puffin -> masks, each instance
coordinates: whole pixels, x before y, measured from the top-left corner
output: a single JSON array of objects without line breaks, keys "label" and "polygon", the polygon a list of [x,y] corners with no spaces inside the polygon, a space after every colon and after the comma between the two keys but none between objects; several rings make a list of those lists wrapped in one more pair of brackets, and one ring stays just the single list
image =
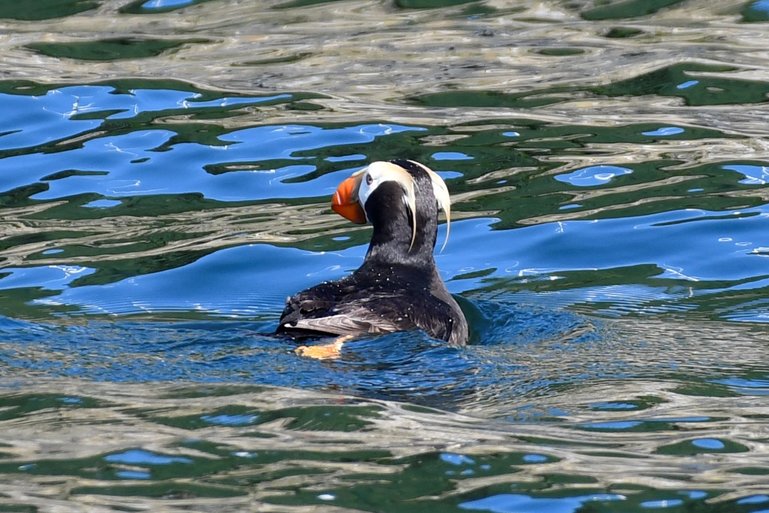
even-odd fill
[{"label": "puffin", "polygon": [[338,356],[342,343],[358,337],[412,330],[421,330],[431,337],[455,346],[466,345],[468,338],[468,324],[457,302],[448,291],[438,272],[433,254],[437,239],[438,209],[443,210],[447,223],[445,246],[448,239],[450,224],[450,197],[446,184],[440,176],[426,166],[413,160],[397,159],[374,162],[354,173],[340,184],[332,198],[332,210],[356,224],[370,223],[373,227],[373,234],[362,265],[352,273],[338,280],[321,283],[288,297],[275,334],[288,336],[299,341],[310,338],[337,337],[331,344],[298,348],[296,352],[301,355],[321,358]]}]

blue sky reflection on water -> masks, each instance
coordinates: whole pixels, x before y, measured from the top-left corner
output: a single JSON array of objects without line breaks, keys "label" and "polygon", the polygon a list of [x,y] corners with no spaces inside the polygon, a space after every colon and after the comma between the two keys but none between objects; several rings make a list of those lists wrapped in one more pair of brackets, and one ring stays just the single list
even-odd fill
[{"label": "blue sky reflection on water", "polygon": [[[629,266],[652,266],[655,291],[648,284],[609,289],[562,290],[565,302],[575,304],[609,299],[612,294],[643,304],[645,298],[673,305],[685,297],[718,293],[724,280],[741,284],[739,288],[764,287],[767,257],[754,252],[763,235],[767,214],[761,209],[753,209],[736,216],[691,210],[631,218],[563,222],[537,225],[515,230],[492,230],[496,219],[477,219],[454,222],[448,248],[435,258],[452,293],[473,295],[473,290],[482,289],[495,280],[559,280],[565,272],[619,269]],[[49,266],[9,269],[10,276],[0,279],[0,288],[39,285],[61,293],[39,300],[44,304],[76,305],[91,313],[123,313],[188,309],[227,315],[279,312],[284,298],[296,291],[321,281],[338,278],[354,270],[362,262],[366,244],[339,251],[310,251],[276,247],[266,243],[219,250],[183,267],[134,277],[106,285],[68,287],[71,281],[93,271],[79,266]],[[699,244],[692,247],[679,242],[695,234]],[[482,272],[481,278],[461,278],[466,274]],[[443,228],[439,234],[439,242],[446,235]],[[613,242],[619,239],[624,241],[618,248]],[[693,290],[683,289],[688,282]]]},{"label": "blue sky reflection on water", "polygon": [[[323,183],[311,182],[304,191],[297,187],[281,192],[282,180],[303,175],[315,169],[312,157],[305,152],[332,145],[367,144],[382,136],[423,128],[393,124],[368,123],[346,127],[325,128],[308,125],[285,125],[250,127],[229,131],[220,136],[216,145],[176,142],[177,132],[159,127],[112,135],[95,133],[79,146],[65,152],[31,151],[5,157],[0,163],[0,189],[9,190],[40,180],[46,180],[48,189],[33,196],[40,201],[88,192],[109,196],[125,196],[203,192],[207,198],[232,201],[287,197],[329,195],[340,180],[340,175],[323,176]],[[167,116],[218,109],[292,100],[292,94],[282,94],[259,97],[226,97],[203,101],[201,93],[158,89],[135,89],[127,93],[116,93],[114,88],[106,86],[70,86],[52,90],[41,96],[6,94],[0,96],[0,101],[7,110],[0,142],[0,149],[31,148],[77,136],[83,137],[111,122],[143,116]],[[282,167],[213,174],[207,171],[207,166],[277,160],[283,163]],[[45,178],[70,170],[78,170],[77,174],[52,180]]]},{"label": "blue sky reflection on water", "polygon": [[[58,172],[74,169],[90,172],[46,181],[48,189],[32,197],[39,200],[49,200],[87,192],[116,197],[125,196],[192,193],[202,191],[207,198],[225,201],[235,201],[290,197],[298,195],[329,196],[350,169],[299,184],[285,185],[284,180],[304,175],[316,169],[309,157],[293,157],[296,152],[312,151],[332,141],[336,144],[358,144],[369,143],[379,136],[414,129],[395,125],[363,125],[337,129],[325,129],[308,126],[275,126],[252,128],[229,133],[221,146],[207,146],[191,143],[174,144],[167,152],[155,150],[175,137],[175,133],[163,130],[150,130],[112,137],[105,137],[85,143],[82,150],[63,154],[37,153],[3,159],[0,170],[25,169],[25,174],[5,173],[0,181],[0,187],[8,189],[24,185],[36,176],[39,181]],[[234,171],[221,174],[211,174],[204,169],[210,165],[275,159],[297,162],[274,169]],[[270,145],[262,144],[269,139]]]},{"label": "blue sky reflection on water", "polygon": [[509,513],[519,511],[546,511],[550,513],[575,513],[591,502],[605,502],[624,501],[625,497],[619,494],[600,494],[566,497],[536,497],[520,494],[500,494],[473,501],[469,501],[458,505],[462,509],[472,511],[486,511],[494,513]]},{"label": "blue sky reflection on water", "polygon": [[[8,191],[40,180],[46,187],[30,196],[31,201],[46,202],[88,194],[96,196],[81,207],[106,212],[126,205],[121,198],[199,193],[205,198],[225,202],[317,198],[324,204],[341,180],[367,161],[359,149],[393,136],[420,137],[428,128],[383,122],[333,126],[298,124],[251,126],[221,132],[210,144],[183,141],[172,125],[147,127],[146,122],[113,135],[99,132],[112,119],[136,120],[141,115],[163,116],[292,100],[292,94],[214,98],[197,92],[139,88],[119,93],[110,86],[68,86],[39,96],[3,95],[1,99],[9,105],[9,129],[0,142],[29,148],[77,136],[84,141],[59,151],[30,150],[2,158],[0,186]],[[671,303],[697,295],[718,293],[727,281],[742,290],[764,286],[766,254],[761,227],[767,215],[763,206],[731,211],[710,211],[696,208],[676,209],[644,215],[597,219],[568,219],[505,230],[497,230],[498,218],[455,220],[449,248],[437,257],[442,272],[454,293],[472,293],[499,281],[560,280],[563,273],[653,266],[646,283],[560,290],[564,305],[611,301]],[[193,311],[229,315],[280,311],[283,297],[323,279],[335,279],[358,266],[366,245],[335,251],[308,251],[259,245],[220,249],[183,267],[140,275],[108,284],[82,286],[69,284],[94,271],[87,265],[56,264],[44,266],[9,267],[0,287],[6,289],[37,285],[60,293],[38,300],[37,304],[78,306],[91,313],[131,313],[189,309]],[[601,163],[546,178],[576,189],[597,189],[616,186],[614,182],[634,174],[633,168]],[[451,188],[463,185],[467,170],[483,166],[470,148],[459,151],[430,151],[433,167],[447,179]],[[721,169],[747,177],[738,183],[748,186],[764,185],[765,166],[754,164],[724,164]],[[643,135],[669,136],[683,133],[678,127],[663,126]],[[726,313],[725,318],[762,320],[762,314]],[[581,203],[564,203],[557,208],[569,212],[583,208]],[[268,294],[258,297],[253,291],[272,281]],[[318,153],[325,163],[336,166],[319,173]],[[59,250],[54,247],[41,253],[52,258]],[[305,266],[301,273],[287,264]],[[192,275],[212,278],[189,281]],[[349,149],[328,154],[328,149]],[[514,132],[500,130],[504,138]],[[33,116],[21,115],[32,108]]]},{"label": "blue sky reflection on water", "polygon": [[112,86],[82,85],[52,89],[39,96],[30,96],[19,94],[0,94],[0,101],[4,107],[3,134],[0,138],[0,149],[32,147],[99,127],[105,119],[114,120],[133,118],[141,114],[173,110],[188,110],[200,108],[255,104],[291,99],[290,93],[260,97],[225,97],[214,100],[200,101],[201,93],[156,89],[138,89],[125,93],[117,93]]}]

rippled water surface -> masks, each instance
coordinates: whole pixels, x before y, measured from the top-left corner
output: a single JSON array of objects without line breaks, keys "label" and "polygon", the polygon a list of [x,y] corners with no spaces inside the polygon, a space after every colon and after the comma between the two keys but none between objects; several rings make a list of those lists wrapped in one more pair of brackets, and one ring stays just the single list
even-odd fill
[{"label": "rippled water surface", "polygon": [[[640,1],[286,0],[247,2],[232,0],[40,0],[26,3],[0,1],[0,213],[0,511],[484,511],[488,512],[685,511],[754,513],[769,510],[769,128],[769,2]],[[295,356],[292,342],[271,337],[286,296],[323,280],[341,277],[361,264],[371,229],[351,224],[329,211],[329,197],[342,179],[371,161],[398,157],[420,160],[444,176],[453,197],[451,238],[436,262],[471,322],[472,345],[449,348],[419,333],[402,333],[350,342],[337,360],[317,361]]]}]

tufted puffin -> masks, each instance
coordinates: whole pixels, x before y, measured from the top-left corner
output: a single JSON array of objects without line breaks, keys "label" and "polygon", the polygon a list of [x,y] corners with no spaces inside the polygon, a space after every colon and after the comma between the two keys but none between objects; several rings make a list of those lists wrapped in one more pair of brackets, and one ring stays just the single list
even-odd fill
[{"label": "tufted puffin", "polygon": [[337,336],[334,346],[337,355],[343,341],[359,336],[417,329],[453,345],[465,345],[468,337],[468,326],[461,309],[446,288],[436,268],[433,252],[436,245],[439,207],[446,213],[448,239],[450,216],[450,199],[447,187],[439,175],[420,163],[400,159],[387,162],[374,162],[341,182],[332,200],[332,209],[347,219],[360,224],[370,222],[373,226],[373,235],[363,263],[360,268],[344,278],[319,284],[288,298],[276,332],[298,339],[312,337]]}]

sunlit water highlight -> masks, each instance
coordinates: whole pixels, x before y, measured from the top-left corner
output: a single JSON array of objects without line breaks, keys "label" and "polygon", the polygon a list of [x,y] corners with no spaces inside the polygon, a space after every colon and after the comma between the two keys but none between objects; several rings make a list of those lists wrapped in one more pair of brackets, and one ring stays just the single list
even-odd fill
[{"label": "sunlit water highlight", "polygon": [[[390,3],[355,2],[109,1],[42,1],[21,9],[0,6],[5,28],[0,134],[0,426],[0,509],[11,511],[298,511],[310,508],[333,511],[727,511],[756,513],[769,510],[766,412],[769,266],[766,105],[769,88],[764,2],[732,2],[714,7],[681,2],[513,3],[400,0]],[[332,214],[327,203],[338,182],[371,160],[410,157],[435,168],[447,182],[454,200],[450,241],[436,258],[442,275],[469,315],[473,344],[452,349],[417,332],[352,341],[336,361],[317,361],[296,357],[293,342],[271,336],[286,296],[321,281],[341,277],[361,264],[370,232]]]}]

